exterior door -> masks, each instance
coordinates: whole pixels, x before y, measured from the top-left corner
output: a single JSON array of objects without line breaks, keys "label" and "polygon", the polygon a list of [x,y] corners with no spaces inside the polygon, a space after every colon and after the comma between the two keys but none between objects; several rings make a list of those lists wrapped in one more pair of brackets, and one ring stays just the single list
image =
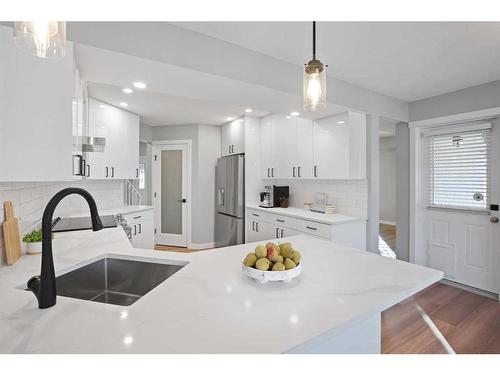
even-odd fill
[{"label": "exterior door", "polygon": [[499,211],[495,205],[500,203],[499,179],[500,171],[498,121],[496,120],[424,131],[422,142],[421,205],[422,219],[417,223],[421,228],[424,239],[415,251],[424,251],[423,258],[429,267],[442,270],[447,279],[493,293],[499,293],[499,270],[500,234],[498,221]]},{"label": "exterior door", "polygon": [[187,247],[188,240],[187,235],[188,212],[187,208],[188,192],[188,173],[187,144],[167,144],[163,145],[155,145],[153,149],[153,204],[155,208],[155,240],[156,244],[184,247]]}]

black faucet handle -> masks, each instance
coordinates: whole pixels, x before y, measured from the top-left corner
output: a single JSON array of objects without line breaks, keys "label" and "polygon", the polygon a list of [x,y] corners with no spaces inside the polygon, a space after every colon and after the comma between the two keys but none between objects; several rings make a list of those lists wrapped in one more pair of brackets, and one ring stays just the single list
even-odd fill
[{"label": "black faucet handle", "polygon": [[92,227],[93,231],[98,231],[102,229],[103,229],[103,225],[99,215],[95,215],[97,216],[92,216]]}]

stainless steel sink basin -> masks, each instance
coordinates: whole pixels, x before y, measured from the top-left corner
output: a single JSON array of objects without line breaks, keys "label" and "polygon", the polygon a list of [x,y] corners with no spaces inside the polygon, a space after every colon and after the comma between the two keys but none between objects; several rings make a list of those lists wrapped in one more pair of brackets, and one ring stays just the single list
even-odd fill
[{"label": "stainless steel sink basin", "polygon": [[57,295],[62,296],[116,305],[127,306],[131,305],[185,266],[188,263],[172,262],[166,263],[160,259],[130,258],[129,259],[107,256],[56,277]]}]

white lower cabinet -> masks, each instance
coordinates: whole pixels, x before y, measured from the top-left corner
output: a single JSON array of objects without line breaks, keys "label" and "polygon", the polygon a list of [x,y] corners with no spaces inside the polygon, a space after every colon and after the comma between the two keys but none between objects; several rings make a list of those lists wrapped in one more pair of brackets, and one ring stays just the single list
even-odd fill
[{"label": "white lower cabinet", "polygon": [[127,223],[131,228],[132,232],[132,236],[131,243],[134,248],[149,249],[154,249],[154,225],[153,210],[144,211],[122,215],[127,222]]},{"label": "white lower cabinet", "polygon": [[305,234],[319,238],[330,240],[339,244],[364,250],[366,249],[366,221],[361,219],[342,222],[338,222],[330,224],[279,214],[248,208],[246,211],[247,229],[246,242],[267,241],[297,235],[303,235]]}]

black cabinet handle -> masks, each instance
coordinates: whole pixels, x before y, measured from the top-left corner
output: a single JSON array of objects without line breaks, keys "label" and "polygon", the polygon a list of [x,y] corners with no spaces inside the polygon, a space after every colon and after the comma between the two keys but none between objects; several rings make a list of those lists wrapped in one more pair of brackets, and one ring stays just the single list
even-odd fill
[{"label": "black cabinet handle", "polygon": [[91,168],[90,164],[87,164],[87,177],[90,177],[91,172]]},{"label": "black cabinet handle", "polygon": [[256,217],[260,217],[260,215],[253,213],[251,214]]},{"label": "black cabinet handle", "polygon": [[285,221],[281,219],[277,219],[275,220],[281,223],[284,223]]},{"label": "black cabinet handle", "polygon": [[107,167],[105,167],[105,177],[108,177],[109,175],[109,168]]},{"label": "black cabinet handle", "polygon": [[271,177],[274,177],[274,167],[272,167],[271,170]]},{"label": "black cabinet handle", "polygon": [[260,223],[256,222],[255,225],[256,223],[256,231],[259,232],[259,228],[258,224]]},{"label": "black cabinet handle", "polygon": [[285,237],[284,236],[284,229],[281,229],[281,238]]},{"label": "black cabinet handle", "polygon": [[138,234],[137,233],[137,228],[135,224],[134,226],[134,235]]},{"label": "black cabinet handle", "polygon": [[252,230],[255,231],[255,221],[252,221]]},{"label": "black cabinet handle", "polygon": [[138,216],[133,217],[133,219],[139,219],[143,216],[140,215]]},{"label": "black cabinet handle", "polygon": [[315,164],[314,169],[314,177],[318,177],[317,174],[317,167]]},{"label": "black cabinet handle", "polygon": [[300,170],[300,165],[298,168],[298,177],[300,178],[301,177]]},{"label": "black cabinet handle", "polygon": [[279,228],[276,228],[276,238],[279,238]]},{"label": "black cabinet handle", "polygon": [[307,229],[313,230],[317,230],[317,228],[315,227],[306,226]]},{"label": "black cabinet handle", "polygon": [[270,177],[270,168],[267,168],[267,177]]},{"label": "black cabinet handle", "polygon": [[136,178],[140,177],[139,176],[139,170],[140,169],[136,168]]},{"label": "black cabinet handle", "polygon": [[111,174],[112,172],[111,177],[114,177],[114,167],[111,167]]},{"label": "black cabinet handle", "polygon": [[142,224],[141,223],[137,224],[139,225],[139,234],[142,233]]},{"label": "black cabinet handle", "polygon": [[292,175],[295,179],[296,176],[295,175],[295,167],[293,167],[292,170],[293,170]]}]

